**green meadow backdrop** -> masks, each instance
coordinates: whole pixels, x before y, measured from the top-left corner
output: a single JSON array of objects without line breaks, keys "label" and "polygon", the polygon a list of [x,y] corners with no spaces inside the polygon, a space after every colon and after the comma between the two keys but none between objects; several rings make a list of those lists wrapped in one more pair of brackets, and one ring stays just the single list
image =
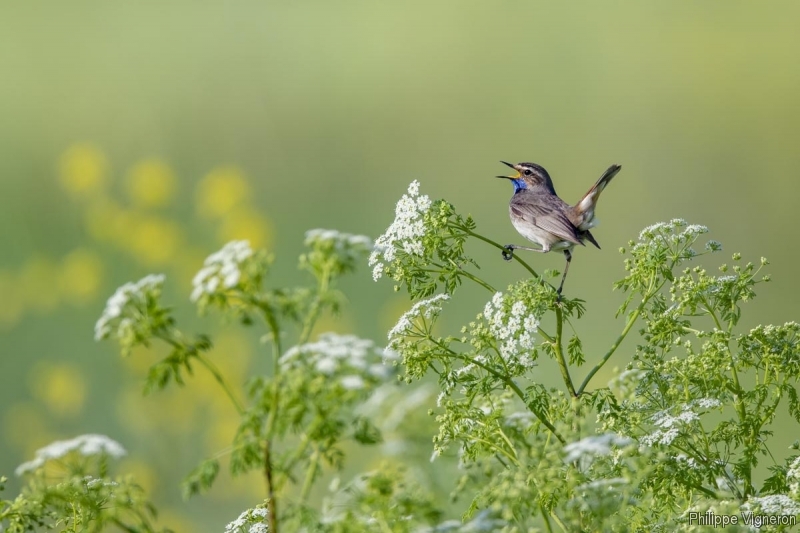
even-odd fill
[{"label": "green meadow backdrop", "polygon": [[[161,510],[162,522],[181,531],[213,532],[265,497],[259,477],[231,478],[225,473],[211,494],[183,503],[177,483],[201,459],[227,447],[238,421],[232,409],[202,373],[183,388],[141,396],[143,376],[159,352],[139,351],[122,360],[112,343],[94,343],[93,325],[115,287],[151,272],[167,274],[165,297],[190,330],[215,332],[214,361],[237,383],[266,368],[257,334],[212,318],[197,318],[187,296],[204,257],[231,239],[246,239],[277,254],[273,285],[298,283],[296,261],[306,229],[330,228],[377,237],[392,220],[395,202],[414,178],[432,198],[445,198],[476,219],[481,232],[500,242],[522,243],[507,218],[510,183],[492,178],[507,171],[497,160],[538,162],[548,169],[562,198],[574,203],[612,162],[624,167],[600,200],[596,236],[603,249],[577,249],[565,292],[586,299],[589,312],[579,325],[587,350],[604,351],[622,326],[612,318],[623,297],[610,288],[624,273],[618,249],[648,224],[677,217],[708,226],[726,252],[710,260],[724,263],[735,250],[753,262],[766,255],[772,279],[745,315],[746,326],[800,319],[797,236],[800,177],[800,2],[584,2],[565,4],[524,1],[175,2],[6,2],[0,5],[0,473],[11,476],[7,496],[20,488],[12,470],[50,440],[100,432],[120,441],[130,451],[116,471],[134,473]],[[366,266],[344,283],[350,301],[339,317],[326,319],[318,331],[352,332],[381,342],[407,304],[385,279],[375,285]],[[426,411],[436,403],[422,392],[397,416],[417,420],[403,451],[390,444],[349,462],[348,471],[366,470],[388,456],[412,465],[444,499],[452,484],[446,461],[429,464],[433,424]],[[496,287],[522,275],[491,248],[470,249]],[[460,320],[481,311],[483,294],[465,294]],[[537,269],[564,267],[561,254],[529,257]],[[556,366],[545,360],[537,370],[545,384],[557,375]],[[605,373],[624,367],[630,352],[623,347]],[[799,435],[789,424],[779,440],[787,446]]]}]

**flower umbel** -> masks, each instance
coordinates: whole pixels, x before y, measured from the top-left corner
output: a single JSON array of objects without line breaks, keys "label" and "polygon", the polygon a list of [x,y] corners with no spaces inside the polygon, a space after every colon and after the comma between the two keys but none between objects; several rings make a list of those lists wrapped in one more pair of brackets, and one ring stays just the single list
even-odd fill
[{"label": "flower umbel", "polygon": [[157,275],[149,275],[134,283],[127,283],[120,287],[116,291],[108,300],[101,316],[95,326],[95,340],[100,340],[112,337],[122,340],[132,335],[135,326],[147,322],[147,311],[150,306],[160,296],[165,277],[162,273]]},{"label": "flower umbel", "polygon": [[379,348],[373,341],[360,338],[354,335],[340,335],[328,332],[320,335],[318,341],[290,348],[280,359],[281,366],[287,369],[312,369],[330,378],[337,378],[343,388],[349,390],[364,389],[375,385],[388,377],[391,373],[391,367],[383,364],[383,360],[392,358],[392,352]]},{"label": "flower umbel", "polygon": [[249,509],[241,513],[238,518],[226,525],[224,533],[269,533],[269,514],[266,502],[252,509]]},{"label": "flower umbel", "polygon": [[402,315],[395,326],[388,332],[389,348],[397,348],[401,343],[403,338],[410,335],[419,334],[424,336],[426,330],[415,326],[415,321],[422,319],[428,321],[428,330],[442,309],[442,303],[450,299],[450,295],[440,294],[433,297],[416,302],[411,309]]},{"label": "flower umbel", "polygon": [[372,240],[365,235],[356,235],[329,229],[313,229],[306,232],[305,245],[311,249],[308,253],[302,255],[300,259],[301,268],[309,268],[314,272],[320,274],[327,270],[334,275],[339,275],[354,270],[356,266],[373,248]]},{"label": "flower umbel", "polygon": [[409,186],[407,193],[403,195],[397,204],[395,212],[395,219],[387,229],[375,242],[375,248],[369,259],[369,266],[373,267],[373,278],[377,281],[383,274],[387,265],[394,263],[398,250],[410,255],[423,256],[424,248],[422,239],[426,232],[424,216],[431,207],[431,201],[428,195],[419,195],[419,182],[415,180]]},{"label": "flower umbel", "polygon": [[100,455],[119,459],[127,453],[121,444],[106,436],[97,434],[85,434],[69,440],[56,441],[36,451],[35,458],[18,466],[14,473],[19,476],[36,470],[42,466],[49,460],[55,460],[63,458],[73,452],[86,457]]},{"label": "flower umbel", "polygon": [[205,295],[212,296],[219,292],[234,288],[240,281],[244,264],[254,254],[247,241],[231,241],[220,250],[208,256],[204,263],[204,267],[194,276],[192,283],[194,288],[190,298],[193,302],[197,302]]}]

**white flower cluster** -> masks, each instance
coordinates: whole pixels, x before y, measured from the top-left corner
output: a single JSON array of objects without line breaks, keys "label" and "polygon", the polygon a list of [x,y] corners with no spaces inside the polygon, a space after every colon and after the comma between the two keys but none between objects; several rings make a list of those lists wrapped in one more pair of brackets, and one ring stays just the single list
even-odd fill
[{"label": "white flower cluster", "polygon": [[647,373],[640,369],[632,368],[624,371],[608,382],[608,386],[615,394],[619,398],[625,400],[631,400],[635,399],[636,388]]},{"label": "white flower cluster", "polygon": [[[679,246],[693,243],[699,235],[708,233],[708,228],[706,226],[694,224],[689,225],[684,219],[674,219],[669,222],[660,222],[647,227],[642,230],[639,235],[640,242],[635,245],[634,250],[646,246],[647,242],[661,243],[673,246]],[[707,243],[705,247],[708,251],[715,252],[722,249],[722,245],[718,242],[712,240]],[[687,246],[684,251],[690,257],[696,255],[696,252]]]},{"label": "white flower cluster", "polygon": [[606,456],[612,453],[613,449],[630,445],[633,441],[630,438],[613,433],[607,433],[600,435],[587,437],[575,442],[566,445],[563,449],[566,454],[565,461],[571,463],[586,458],[590,461],[597,457]]},{"label": "white flower cluster", "polygon": [[224,533],[268,533],[269,529],[267,520],[269,513],[265,507],[257,507],[253,509],[249,509],[240,514],[238,518],[226,525]]},{"label": "white flower cluster", "polygon": [[426,232],[424,221],[424,215],[430,208],[432,203],[428,195],[419,195],[419,182],[415,180],[409,186],[407,193],[403,195],[397,204],[395,211],[395,219],[383,234],[376,239],[374,249],[369,259],[369,266],[373,268],[373,277],[375,281],[381,278],[387,265],[395,260],[397,251],[401,250],[407,254],[419,256],[423,256],[424,250],[422,239]]},{"label": "white flower cluster", "polygon": [[742,510],[746,512],[752,512],[759,511],[764,514],[768,515],[787,516],[793,516],[800,515],[800,504],[788,496],[783,494],[777,494],[775,495],[769,495],[761,497],[750,497],[742,506]]},{"label": "white flower cluster", "polygon": [[792,461],[787,470],[786,475],[786,480],[790,488],[792,494],[800,498],[800,455]]},{"label": "white flower cluster", "polygon": [[352,250],[367,250],[371,249],[373,244],[371,239],[365,235],[357,235],[340,232],[336,230],[318,228],[306,231],[304,245],[311,246],[322,244],[330,244],[334,246],[335,250],[345,253],[352,253]]},{"label": "white flower cluster", "polygon": [[679,435],[681,426],[689,424],[700,419],[694,408],[707,409],[711,409],[721,406],[721,401],[711,398],[702,398],[682,405],[681,412],[677,415],[673,415],[667,410],[661,411],[653,415],[652,421],[655,426],[661,428],[648,435],[641,438],[641,442],[649,447],[658,444],[669,445]]},{"label": "white flower cluster", "polygon": [[478,513],[468,522],[463,522],[459,520],[448,520],[430,528],[420,529],[421,533],[470,533],[493,532],[500,531],[509,525],[506,521],[494,518],[487,509]]},{"label": "white flower cluster", "polygon": [[311,366],[317,371],[328,376],[339,375],[339,382],[346,390],[360,390],[366,387],[365,378],[385,380],[392,374],[392,368],[384,364],[371,362],[370,359],[385,361],[394,357],[394,353],[377,347],[373,341],[360,338],[354,335],[339,335],[331,332],[320,335],[318,342],[308,343],[290,348],[280,359],[280,364],[290,368]]},{"label": "white flower cluster", "polygon": [[162,274],[158,275],[149,275],[134,283],[127,283],[117,289],[108,300],[101,316],[95,326],[95,340],[101,340],[110,336],[123,337],[125,332],[131,327],[135,317],[127,316],[137,305],[142,306],[146,303],[147,295],[155,296],[159,294],[166,277]]},{"label": "white flower cluster", "polygon": [[96,478],[86,475],[83,479],[88,489],[98,489],[104,487],[114,487],[119,486],[119,483],[115,481],[112,481],[101,478]]},{"label": "white flower cluster", "polygon": [[509,301],[501,292],[497,292],[490,301],[486,303],[482,316],[487,322],[490,334],[496,339],[501,356],[507,361],[515,361],[527,368],[535,366],[534,360],[530,353],[535,348],[535,336],[539,323],[538,317],[528,309],[524,302],[517,300],[509,307]]},{"label": "white flower cluster", "polygon": [[246,260],[252,256],[253,252],[248,241],[231,241],[220,250],[207,257],[202,268],[193,278],[193,290],[190,297],[191,301],[196,302],[204,295],[212,295],[220,289],[224,290],[233,288],[239,283],[242,273],[242,268]]},{"label": "white flower cluster", "polygon": [[115,458],[119,458],[127,454],[126,450],[117,442],[104,435],[94,434],[85,434],[69,440],[57,441],[37,450],[34,459],[19,465],[15,471],[17,476],[36,470],[42,466],[49,460],[59,459],[73,452],[84,456],[105,455]]},{"label": "white flower cluster", "polygon": [[443,302],[449,300],[450,296],[446,294],[440,294],[427,299],[421,300],[415,303],[410,310],[402,315],[395,326],[388,332],[389,348],[397,348],[402,339],[413,331],[415,321],[421,317],[427,320],[431,320],[439,315],[442,309]]}]

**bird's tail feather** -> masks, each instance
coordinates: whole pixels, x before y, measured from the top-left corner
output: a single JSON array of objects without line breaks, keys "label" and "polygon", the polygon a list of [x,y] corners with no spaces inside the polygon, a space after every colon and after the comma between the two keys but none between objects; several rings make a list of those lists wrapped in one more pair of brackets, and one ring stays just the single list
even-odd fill
[{"label": "bird's tail feather", "polygon": [[600,194],[617,173],[621,170],[621,165],[616,165],[616,164],[609,167],[593,186],[589,190],[580,201],[576,204],[576,208],[582,211],[586,211],[590,204],[595,204]]}]

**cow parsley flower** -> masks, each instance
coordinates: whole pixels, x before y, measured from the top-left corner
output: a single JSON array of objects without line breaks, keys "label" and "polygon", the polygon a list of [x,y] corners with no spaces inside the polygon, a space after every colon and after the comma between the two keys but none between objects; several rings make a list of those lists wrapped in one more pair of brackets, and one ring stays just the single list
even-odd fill
[{"label": "cow parsley flower", "polygon": [[391,367],[382,363],[394,357],[393,352],[377,347],[373,341],[360,338],[354,335],[339,335],[331,332],[320,335],[317,341],[292,347],[280,358],[280,364],[287,368],[310,368],[324,375],[337,378],[342,387],[347,390],[359,390],[388,378],[392,372]]},{"label": "cow parsley flower", "polygon": [[233,521],[226,525],[224,533],[269,533],[268,520],[269,513],[265,506],[267,504],[263,504],[252,509],[249,509],[243,512]]},{"label": "cow parsley flower", "polygon": [[742,510],[746,512],[754,512],[759,511],[767,515],[790,516],[795,516],[800,515],[800,504],[785,494],[774,494],[761,497],[750,497],[742,506]]},{"label": "cow parsley flower", "polygon": [[108,300],[100,318],[95,324],[95,340],[100,340],[111,337],[124,338],[133,326],[133,322],[139,319],[147,307],[148,299],[156,299],[160,294],[165,278],[163,274],[149,275],[136,282],[127,283],[118,288]]},{"label": "cow parsley flower", "polygon": [[565,458],[566,462],[571,463],[586,458],[591,461],[597,457],[607,456],[612,453],[613,449],[630,445],[633,441],[630,438],[613,433],[607,433],[605,434],[587,437],[564,446]]},{"label": "cow parsley flower", "polygon": [[507,361],[515,361],[527,368],[535,366],[534,359],[532,352],[535,347],[535,337],[539,324],[539,319],[533,311],[529,309],[525,303],[519,300],[515,301],[501,292],[497,292],[485,306],[482,315],[488,326],[489,333],[495,340],[501,356]]},{"label": "cow parsley flower", "polygon": [[190,297],[191,301],[196,302],[204,295],[212,295],[220,291],[232,289],[238,285],[242,276],[243,266],[248,259],[254,255],[248,241],[231,241],[220,250],[207,257],[202,268],[192,280],[193,290]]},{"label": "cow parsley flower", "polygon": [[652,416],[652,423],[659,428],[650,434],[645,436],[640,439],[642,443],[648,446],[653,446],[657,444],[669,445],[679,436],[682,428],[691,424],[700,419],[699,414],[694,410],[699,409],[707,410],[719,407],[722,403],[718,400],[713,398],[702,398],[678,406],[680,410],[677,415],[673,415],[671,409],[660,411],[656,413]]},{"label": "cow parsley flower", "polygon": [[301,257],[301,266],[310,266],[312,270],[321,271],[325,269],[332,270],[335,275],[352,270],[373,248],[373,241],[365,235],[356,235],[329,229],[313,229],[306,232],[304,244],[312,250]]},{"label": "cow parsley flower", "polygon": [[438,317],[441,312],[443,302],[449,300],[451,296],[444,294],[440,294],[427,299],[421,300],[415,303],[410,310],[403,314],[393,328],[388,332],[389,348],[397,348],[401,342],[403,338],[413,332],[415,321],[421,318],[430,321]]},{"label": "cow parsley flower", "polygon": [[428,195],[419,195],[419,182],[415,180],[409,186],[407,191],[397,203],[395,211],[395,219],[383,234],[376,239],[373,251],[369,258],[369,266],[373,268],[373,277],[376,282],[386,271],[386,266],[392,263],[396,258],[397,251],[401,251],[408,255],[423,256],[424,252],[423,238],[426,233],[424,217],[431,207],[432,203]]},{"label": "cow parsley flower", "polygon": [[117,442],[107,436],[96,434],[85,434],[69,440],[56,441],[36,451],[34,459],[19,465],[15,471],[17,476],[36,470],[44,465],[46,461],[60,459],[72,453],[76,453],[83,456],[105,455],[114,458],[119,458],[127,454],[126,450]]}]

